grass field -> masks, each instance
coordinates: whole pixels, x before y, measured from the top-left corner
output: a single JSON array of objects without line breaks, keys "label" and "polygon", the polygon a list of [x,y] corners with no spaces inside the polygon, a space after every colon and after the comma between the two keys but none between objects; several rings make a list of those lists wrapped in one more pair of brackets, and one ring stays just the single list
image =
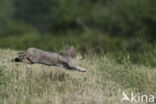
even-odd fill
[{"label": "grass field", "polygon": [[[83,73],[75,71],[67,70],[58,67],[41,65],[38,64],[30,65],[19,63],[11,63],[10,60],[16,56],[17,51],[0,49],[0,104],[134,104],[131,102],[121,102],[122,94],[124,92],[129,95],[133,92],[133,93],[137,94],[138,93],[143,94],[156,96],[156,68],[148,67],[143,65],[139,65],[133,64],[127,59],[123,60],[123,64],[119,64],[116,60],[112,55],[106,55],[100,56],[93,54],[87,55],[85,59],[79,62],[80,65],[89,70]],[[146,104],[146,102],[141,103],[136,104]]]}]

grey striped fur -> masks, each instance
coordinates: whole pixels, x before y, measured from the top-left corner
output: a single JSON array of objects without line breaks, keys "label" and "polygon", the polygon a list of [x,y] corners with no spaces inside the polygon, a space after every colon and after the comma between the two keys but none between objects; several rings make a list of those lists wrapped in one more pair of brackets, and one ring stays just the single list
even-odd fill
[{"label": "grey striped fur", "polygon": [[36,63],[52,66],[56,66],[68,69],[71,69],[83,72],[87,71],[86,70],[85,68],[81,68],[80,66],[77,66],[72,63],[72,58],[76,57],[76,52],[74,47],[71,47],[67,49],[63,52],[59,52],[61,53],[47,51],[35,48],[29,48],[24,52],[18,53],[18,56],[14,59],[10,60],[13,62],[21,62],[29,64],[33,64]]}]

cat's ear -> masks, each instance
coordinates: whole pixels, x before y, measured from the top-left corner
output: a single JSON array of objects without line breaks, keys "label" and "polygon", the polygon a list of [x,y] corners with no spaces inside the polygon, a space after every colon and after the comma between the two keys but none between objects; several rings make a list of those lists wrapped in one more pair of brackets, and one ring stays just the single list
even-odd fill
[{"label": "cat's ear", "polygon": [[72,45],[71,47],[66,49],[64,52],[65,55],[68,56],[72,57],[72,58],[76,57],[76,50]]}]

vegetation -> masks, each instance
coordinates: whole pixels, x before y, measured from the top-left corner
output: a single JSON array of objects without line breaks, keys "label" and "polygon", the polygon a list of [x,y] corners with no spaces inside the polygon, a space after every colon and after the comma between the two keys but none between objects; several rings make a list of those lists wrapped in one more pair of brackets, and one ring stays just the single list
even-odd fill
[{"label": "vegetation", "polygon": [[[151,94],[156,96],[156,69],[156,42],[155,44],[156,37],[156,33],[155,29],[156,25],[156,0],[45,0],[0,0],[0,60],[0,103],[6,103],[32,104],[36,103],[43,104],[49,103],[60,104],[76,104],[80,103],[87,104],[102,104],[106,103],[110,104],[114,103],[121,104],[120,99],[123,91],[130,94],[133,90],[134,93]],[[80,62],[80,64],[89,70],[85,73],[82,73],[66,70],[56,67],[52,67],[41,65],[28,65],[17,63],[10,63],[10,59],[14,58],[18,50],[24,50],[30,47],[35,47],[52,51],[59,51],[70,46],[74,46],[85,59]]]},{"label": "vegetation", "polygon": [[[0,28],[0,36],[3,41],[0,41],[0,47],[10,48],[21,49],[21,45],[26,45],[29,41],[29,45],[23,47],[26,48],[30,45],[38,46],[42,48],[44,46],[37,44],[33,45],[32,41],[38,41],[38,38],[43,37],[47,38],[53,45],[53,37],[59,41],[65,44],[69,44],[71,40],[67,41],[67,37],[72,39],[72,41],[77,41],[81,43],[79,39],[83,38],[82,40],[82,44],[86,44],[78,46],[84,49],[87,44],[87,47],[92,48],[101,48],[105,50],[109,49],[114,50],[114,47],[118,47],[114,51],[119,50],[124,48],[129,49],[135,48],[137,44],[137,39],[144,39],[149,43],[153,43],[156,39],[155,35],[156,19],[156,11],[155,13],[156,7],[155,8],[156,0],[118,0],[120,1],[112,0],[73,0],[75,1],[69,0],[47,0],[46,2],[42,0],[34,0],[36,1],[28,0],[0,0],[0,17],[1,21]],[[45,48],[51,48],[51,45],[44,43]],[[8,40],[6,39],[12,40],[6,44],[2,44]],[[53,48],[58,48],[56,43],[56,47],[54,45]],[[65,38],[60,39],[60,35]],[[24,40],[21,44],[20,39]],[[129,45],[129,42],[134,43]],[[25,44],[24,41],[28,41]],[[51,36],[49,40],[49,35]],[[18,40],[18,35],[20,37]],[[14,35],[16,38],[15,40]]]},{"label": "vegetation", "polygon": [[[84,104],[103,104],[105,103],[110,104],[114,103],[119,104],[124,104],[127,102],[120,102],[122,97],[122,92],[126,92],[127,94],[134,93],[148,94],[156,96],[156,75],[155,77],[156,72],[155,68],[148,67],[143,65],[136,65],[131,63],[130,60],[123,60],[124,64],[119,64],[113,56],[109,54],[101,56],[94,54],[90,54],[86,55],[85,59],[79,62],[82,66],[88,69],[88,71],[84,73],[75,71],[67,70],[58,67],[41,65],[36,64],[30,65],[19,63],[11,63],[10,60],[16,56],[17,51],[8,50],[0,49],[0,56],[1,59],[0,64],[0,103],[11,104],[9,103],[18,104],[48,104],[54,103],[57,104],[79,104],[77,103]],[[78,58],[82,56],[79,55]]]}]

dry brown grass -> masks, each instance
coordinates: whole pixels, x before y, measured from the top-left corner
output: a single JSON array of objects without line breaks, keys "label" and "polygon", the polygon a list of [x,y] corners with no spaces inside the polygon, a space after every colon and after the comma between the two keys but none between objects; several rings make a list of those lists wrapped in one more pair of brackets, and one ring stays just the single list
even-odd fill
[{"label": "dry brown grass", "polygon": [[[151,68],[143,66],[145,65],[140,65],[140,66],[127,63],[123,64],[118,64],[113,58],[108,55],[106,55],[99,57],[95,55],[89,55],[79,63],[88,70],[84,73],[63,69],[58,67],[41,65],[38,64],[30,65],[19,63],[11,63],[10,60],[16,56],[17,51],[7,50],[2,50],[1,48],[0,53],[0,103],[5,104],[132,104],[134,103],[122,102],[120,101],[122,97],[122,92],[131,93],[131,92],[138,93],[136,92],[147,94],[152,94],[156,97],[156,68]],[[139,103],[142,104],[147,104],[145,103]]]}]

